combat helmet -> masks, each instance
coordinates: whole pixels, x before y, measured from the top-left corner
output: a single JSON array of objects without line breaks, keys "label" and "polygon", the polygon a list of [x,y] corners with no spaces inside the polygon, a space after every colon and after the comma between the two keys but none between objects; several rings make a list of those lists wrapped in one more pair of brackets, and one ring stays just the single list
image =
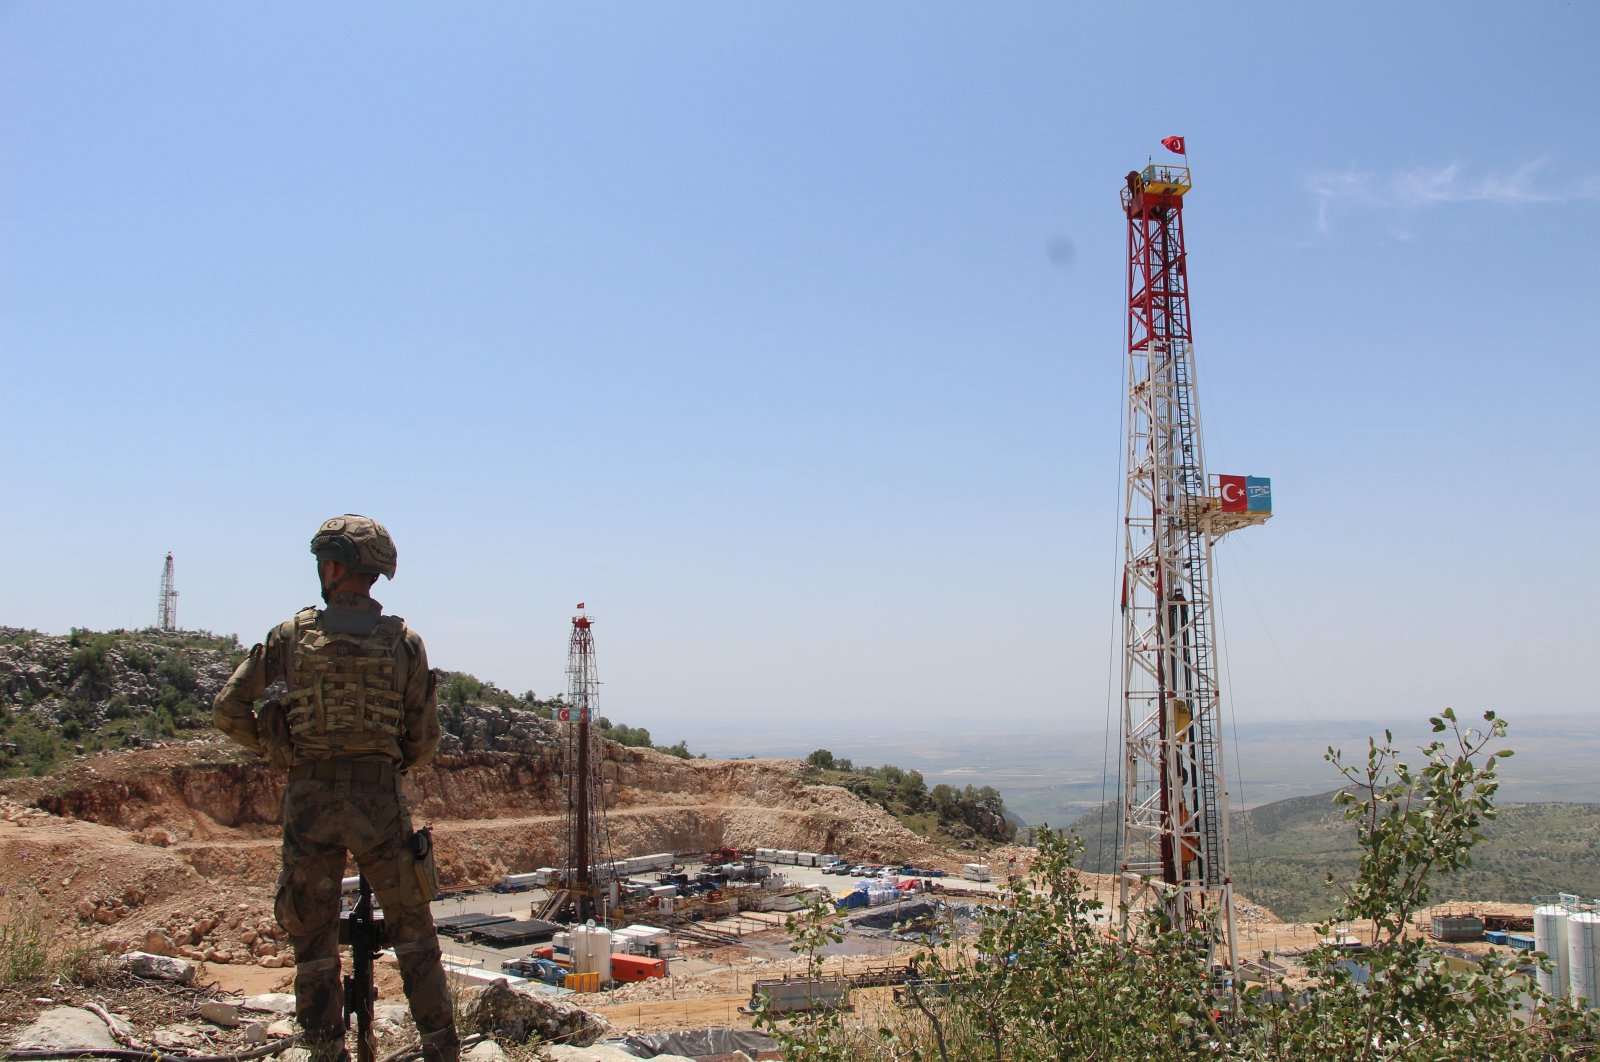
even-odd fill
[{"label": "combat helmet", "polygon": [[397,551],[390,533],[378,522],[368,517],[356,514],[347,514],[326,520],[311,539],[310,550],[319,560],[328,559],[339,561],[351,572],[381,574],[392,580],[396,572]]}]

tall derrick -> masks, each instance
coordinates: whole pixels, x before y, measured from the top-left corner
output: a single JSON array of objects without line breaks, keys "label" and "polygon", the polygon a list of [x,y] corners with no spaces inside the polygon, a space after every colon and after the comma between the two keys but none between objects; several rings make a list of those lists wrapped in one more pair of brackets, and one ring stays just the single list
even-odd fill
[{"label": "tall derrick", "polygon": [[166,555],[163,571],[158,607],[157,630],[177,630],[177,601],[178,593],[174,585],[174,555],[170,552]]},{"label": "tall derrick", "polygon": [[591,620],[583,611],[585,605],[578,604],[579,614],[573,617],[567,670],[568,690],[565,704],[557,713],[565,732],[564,776],[566,787],[568,825],[566,866],[571,876],[568,885],[571,918],[581,922],[603,915],[602,899],[611,863],[605,813],[601,740],[594,725],[599,683]]},{"label": "tall derrick", "polygon": [[1197,395],[1183,222],[1184,197],[1191,187],[1188,166],[1154,164],[1128,174],[1121,198],[1127,221],[1127,450],[1121,609],[1123,624],[1123,802],[1120,841],[1123,899],[1134,885],[1153,887],[1174,922],[1187,927],[1205,919],[1211,930],[1211,963],[1237,976],[1235,919],[1230,868],[1213,604],[1213,546],[1229,530],[1263,522],[1270,516],[1270,483],[1250,477],[1206,475]]}]

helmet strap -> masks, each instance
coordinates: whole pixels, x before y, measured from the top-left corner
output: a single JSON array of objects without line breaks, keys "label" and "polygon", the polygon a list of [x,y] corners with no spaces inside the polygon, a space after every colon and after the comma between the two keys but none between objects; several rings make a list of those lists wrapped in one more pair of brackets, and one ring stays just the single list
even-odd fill
[{"label": "helmet strap", "polygon": [[360,573],[355,572],[345,567],[341,575],[330,584],[324,578],[320,557],[317,566],[321,596],[325,604],[329,603],[330,596],[339,592],[350,580],[359,580]]}]

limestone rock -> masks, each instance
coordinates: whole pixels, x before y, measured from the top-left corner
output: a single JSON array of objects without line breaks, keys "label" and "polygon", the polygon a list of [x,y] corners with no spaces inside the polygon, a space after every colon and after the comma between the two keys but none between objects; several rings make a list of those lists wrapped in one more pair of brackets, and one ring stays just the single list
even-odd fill
[{"label": "limestone rock", "polygon": [[240,1023],[238,1007],[232,1004],[215,1001],[209,1001],[200,1005],[199,1012],[201,1017],[212,1023],[225,1028],[236,1028]]},{"label": "limestone rock", "polygon": [[470,1005],[465,1023],[468,1031],[484,1033],[520,1042],[536,1037],[541,1041],[559,1041],[581,1046],[592,1044],[609,1031],[609,1025],[603,1019],[557,997],[510,986],[506,980],[499,980],[488,986]]},{"label": "limestone rock", "polygon": [[295,997],[289,993],[276,992],[255,995],[247,997],[240,1004],[241,1010],[270,1013],[280,1015],[288,1015],[294,1013]]},{"label": "limestone rock", "polygon": [[167,1050],[190,1048],[201,1042],[200,1031],[188,1025],[175,1025],[154,1030],[150,1035],[149,1039],[155,1046]]},{"label": "limestone rock", "polygon": [[9,1045],[12,1050],[112,1050],[121,1049],[104,1022],[92,1012],[73,1007],[58,1006],[44,1011],[33,1022],[18,1033],[14,1042]]},{"label": "limestone rock", "polygon": [[194,978],[195,968],[193,964],[180,958],[156,955],[147,952],[133,951],[120,956],[116,963],[120,968],[135,976],[147,979],[169,981],[179,983],[189,983]]},{"label": "limestone rock", "polygon": [[143,943],[143,950],[149,954],[161,956],[174,956],[176,952],[176,946],[169,936],[158,930],[153,930],[146,933]]},{"label": "limestone rock", "polygon": [[462,1054],[463,1062],[504,1062],[507,1056],[497,1043],[492,1040],[484,1040],[465,1050]]}]

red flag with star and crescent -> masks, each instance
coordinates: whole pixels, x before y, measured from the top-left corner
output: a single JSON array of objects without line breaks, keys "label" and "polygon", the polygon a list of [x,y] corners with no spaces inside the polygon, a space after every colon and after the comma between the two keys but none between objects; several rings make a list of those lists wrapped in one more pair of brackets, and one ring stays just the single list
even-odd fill
[{"label": "red flag with star and crescent", "polygon": [[1248,494],[1244,476],[1236,475],[1218,475],[1219,486],[1220,508],[1223,512],[1241,513],[1248,511]]},{"label": "red flag with star and crescent", "polygon": [[1169,150],[1177,154],[1186,155],[1186,149],[1184,137],[1180,136],[1169,136],[1162,139],[1161,143]]}]

